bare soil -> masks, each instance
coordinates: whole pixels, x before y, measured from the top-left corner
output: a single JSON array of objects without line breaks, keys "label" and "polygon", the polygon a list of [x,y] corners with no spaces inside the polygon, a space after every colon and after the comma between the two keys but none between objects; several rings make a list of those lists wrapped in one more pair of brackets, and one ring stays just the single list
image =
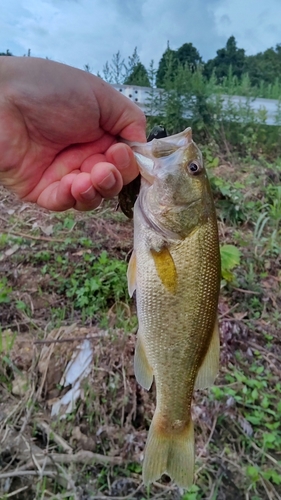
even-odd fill
[{"label": "bare soil", "polygon": [[[145,392],[135,381],[132,364],[135,340],[135,327],[125,328],[117,322],[120,309],[114,303],[108,308],[106,325],[101,324],[99,317],[83,317],[81,311],[71,308],[71,300],[52,285],[52,277],[48,272],[42,273],[44,262],[33,258],[36,253],[47,251],[56,255],[67,255],[71,269],[77,265],[85,252],[100,252],[105,249],[111,257],[127,260],[132,246],[132,223],[116,211],[113,203],[105,204],[95,213],[71,213],[73,225],[64,223],[69,214],[49,213],[35,206],[21,203],[2,189],[0,195],[0,234],[3,238],[0,248],[0,277],[10,289],[7,301],[0,302],[1,339],[0,350],[2,361],[0,368],[0,497],[18,500],[71,498],[76,500],[149,498],[197,500],[201,499],[236,500],[262,498],[281,499],[281,487],[267,482],[256,489],[262,496],[255,496],[245,473],[246,467],[252,464],[268,464],[281,473],[281,453],[263,452],[256,438],[258,432],[246,418],[243,407],[231,396],[218,399],[211,397],[209,391],[199,391],[194,395],[193,414],[196,432],[196,483],[200,489],[187,497],[165,477],[147,490],[141,482],[141,464],[148,429],[155,407],[155,391]],[[274,380],[280,380],[281,343],[279,326],[269,320],[267,313],[256,319],[252,317],[248,298],[256,297],[263,303],[265,312],[281,309],[280,275],[276,269],[279,262],[268,259],[267,267],[269,271],[260,284],[260,290],[227,287],[223,290],[219,307],[221,338],[221,370],[216,384],[218,388],[228,386],[227,375],[232,373],[234,367],[241,369],[247,377],[252,378],[251,366],[258,357],[260,365],[275,376],[268,388],[268,393],[274,391]],[[51,417],[51,407],[67,390],[59,384],[65,368],[73,353],[87,337],[94,351],[90,374],[81,382],[82,390],[74,411],[63,417]],[[119,306],[128,325],[136,313],[132,302]],[[220,223],[222,241],[231,242],[233,230]],[[95,244],[89,251],[80,238],[87,238]],[[244,247],[244,258],[248,259],[252,249]],[[58,310],[65,310],[65,316],[58,318]],[[63,271],[63,279],[68,280],[67,272]],[[236,272],[243,274],[243,267]]]}]

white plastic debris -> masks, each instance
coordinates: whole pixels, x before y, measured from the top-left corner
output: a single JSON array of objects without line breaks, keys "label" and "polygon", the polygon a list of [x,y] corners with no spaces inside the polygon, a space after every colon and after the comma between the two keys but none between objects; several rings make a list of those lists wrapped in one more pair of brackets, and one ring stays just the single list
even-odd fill
[{"label": "white plastic debris", "polygon": [[63,375],[59,384],[63,387],[72,386],[71,388],[60,400],[56,401],[52,407],[51,416],[59,415],[59,419],[65,418],[66,414],[72,412],[75,408],[75,403],[81,394],[81,381],[91,372],[91,364],[93,356],[93,350],[89,340],[85,339],[76,349],[67,365]]}]

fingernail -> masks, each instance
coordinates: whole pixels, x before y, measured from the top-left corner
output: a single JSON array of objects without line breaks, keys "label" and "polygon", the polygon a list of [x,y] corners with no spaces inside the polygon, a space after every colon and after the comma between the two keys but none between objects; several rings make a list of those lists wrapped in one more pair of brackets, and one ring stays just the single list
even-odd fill
[{"label": "fingernail", "polygon": [[115,164],[118,169],[120,171],[129,167],[130,163],[130,159],[129,155],[127,151],[122,149],[123,150],[117,150],[113,155],[114,164]]},{"label": "fingernail", "polygon": [[103,181],[98,184],[98,187],[104,190],[110,190],[116,184],[116,180],[114,174],[111,172],[108,176],[103,179]]},{"label": "fingernail", "polygon": [[94,186],[90,186],[85,192],[81,193],[81,197],[82,196],[84,200],[88,201],[92,201],[96,196],[97,195],[96,190],[92,187]]}]

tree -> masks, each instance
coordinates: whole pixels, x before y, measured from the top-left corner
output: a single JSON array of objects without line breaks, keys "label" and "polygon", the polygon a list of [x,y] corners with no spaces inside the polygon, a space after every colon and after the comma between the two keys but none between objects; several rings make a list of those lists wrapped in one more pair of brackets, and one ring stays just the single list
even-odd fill
[{"label": "tree", "polygon": [[11,53],[9,49],[7,49],[6,52],[0,52],[0,56],[13,56],[13,54]]},{"label": "tree", "polygon": [[161,87],[168,78],[171,82],[174,81],[177,71],[179,66],[187,66],[191,71],[195,71],[198,66],[202,63],[202,59],[200,55],[198,50],[194,47],[192,43],[184,43],[179,49],[175,50],[170,49],[168,42],[167,48],[163,54],[161,60],[160,60],[156,78],[156,82],[157,86]]},{"label": "tree", "polygon": [[191,70],[195,70],[195,69],[198,65],[202,63],[202,59],[198,51],[193,45],[192,43],[185,43],[176,51],[175,55],[178,60],[180,64],[187,64]]},{"label": "tree", "polygon": [[92,73],[92,70],[89,64],[88,63],[84,65],[84,70],[89,73]]},{"label": "tree", "polygon": [[132,70],[128,77],[124,80],[124,84],[131,85],[145,86],[148,87],[150,86],[150,82],[149,80],[148,73],[144,65],[140,62],[137,63],[137,64]]},{"label": "tree", "polygon": [[267,49],[265,52],[250,56],[247,57],[247,71],[249,75],[252,85],[259,85],[262,80],[266,83],[274,83],[276,79],[281,77],[281,44],[277,44],[275,49],[271,48]]},{"label": "tree", "polygon": [[124,81],[124,84],[133,85],[146,86],[150,86],[149,78],[148,73],[145,67],[141,62],[137,50],[136,46],[132,55],[128,57],[128,65],[125,65],[126,69],[127,75]]},{"label": "tree", "polygon": [[126,69],[125,62],[121,55],[120,51],[117,52],[117,53],[113,55],[111,65],[110,63],[110,68],[112,79],[112,83],[121,84],[122,84],[126,75]]},{"label": "tree", "polygon": [[220,81],[229,74],[230,65],[232,69],[232,74],[240,78],[246,67],[246,61],[245,50],[237,48],[235,37],[233,35],[227,40],[226,47],[218,50],[215,58],[210,60],[205,64],[204,71],[205,76],[210,78],[214,70],[218,80]]},{"label": "tree", "polygon": [[[107,61],[104,66],[103,69],[103,73],[102,77],[106,82],[111,83],[112,83],[113,79],[112,76],[112,72],[109,65],[108,61]],[[99,74],[98,76],[100,76]]]},{"label": "tree", "polygon": [[167,48],[163,54],[160,60],[156,76],[156,87],[162,87],[167,79],[173,81],[178,65],[178,60],[176,56],[176,51],[170,49],[168,42]]}]

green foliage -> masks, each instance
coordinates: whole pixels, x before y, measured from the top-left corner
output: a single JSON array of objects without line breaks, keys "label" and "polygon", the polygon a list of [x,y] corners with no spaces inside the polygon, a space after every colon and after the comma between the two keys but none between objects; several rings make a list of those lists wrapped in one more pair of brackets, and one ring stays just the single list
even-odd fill
[{"label": "green foliage", "polygon": [[[259,361],[259,353],[256,352],[257,359],[252,362],[247,374],[237,369],[233,368],[231,372],[226,375],[227,386],[213,387],[211,390],[214,398],[219,401],[232,401],[231,405],[235,405],[237,414],[240,414],[240,421],[235,424],[241,428],[241,447],[247,454],[253,446],[256,454],[257,450],[262,457],[259,461],[259,465],[253,464],[245,466],[245,477],[248,483],[247,488],[257,492],[257,487],[265,480],[277,486],[281,484],[280,468],[281,464],[274,460],[275,467],[271,461],[265,465],[265,456],[271,453],[277,452],[277,457],[281,446],[281,431],[280,427],[281,413],[281,406],[280,402],[281,394],[281,385],[279,379],[269,369],[265,369]],[[275,387],[274,391],[270,390],[270,387]]]},{"label": "green foliage", "polygon": [[190,69],[196,69],[196,67],[202,63],[202,59],[200,55],[198,50],[194,47],[192,43],[184,43],[176,52],[176,57],[181,65],[188,65]]},{"label": "green foliage", "polygon": [[198,500],[202,498],[199,492],[199,488],[197,485],[193,484],[189,490],[182,496],[182,500]]},{"label": "green foliage", "polygon": [[126,263],[118,260],[109,258],[108,253],[104,251],[98,256],[87,253],[83,253],[81,260],[73,266],[66,280],[63,273],[69,269],[70,265],[67,258],[57,254],[55,263],[45,265],[42,270],[43,274],[49,274],[51,278],[50,283],[59,294],[64,294],[68,298],[72,300],[73,308],[82,310],[88,316],[102,312],[118,301],[128,301],[126,275]]},{"label": "green foliage", "polygon": [[229,282],[233,281],[234,277],[232,271],[235,267],[240,265],[241,252],[238,248],[233,245],[225,244],[220,246],[221,262],[221,271],[223,279]]},{"label": "green foliage", "polygon": [[141,62],[137,50],[136,46],[133,53],[128,59],[128,63],[126,66],[126,71],[127,75],[123,83],[129,85],[134,85],[150,87],[150,80],[147,71],[145,67]]},{"label": "green foliage", "polygon": [[247,71],[249,74],[250,79],[253,85],[259,85],[261,81],[265,82],[267,84],[274,84],[277,80],[279,84],[278,76],[280,79],[281,69],[281,44],[277,44],[275,49],[271,48],[268,49],[263,52],[247,57]]},{"label": "green foliage", "polygon": [[255,223],[254,235],[255,249],[256,256],[261,252],[264,254],[272,254],[279,255],[281,242],[281,186],[268,185],[267,194],[267,202],[260,207],[258,217]]},{"label": "green foliage", "polygon": [[197,49],[193,45],[192,43],[185,43],[177,50],[173,50],[169,48],[169,43],[159,63],[156,79],[156,83],[157,87],[166,87],[166,81],[173,81],[175,76],[177,72],[180,68],[185,66],[191,71],[195,71],[198,66],[202,63],[202,59]]},{"label": "green foliage", "polygon": [[124,79],[124,84],[131,85],[136,85],[140,86],[149,87],[150,85],[149,76],[148,78],[148,73],[144,65],[140,62],[138,62],[132,69],[128,76]]},{"label": "green foliage", "polygon": [[11,299],[10,297],[11,291],[12,293],[12,288],[8,285],[7,280],[4,276],[0,280],[0,304],[7,303],[9,303]]},{"label": "green foliage", "polygon": [[156,85],[159,89],[164,86],[167,79],[169,80],[173,80],[173,77],[176,72],[178,68],[178,63],[175,51],[170,49],[169,45],[168,45],[160,60],[156,76]]},{"label": "green foliage", "polygon": [[[231,158],[235,155],[258,159],[265,157],[271,159],[281,155],[281,140],[278,125],[281,125],[281,44],[255,56],[246,57],[244,49],[237,48],[236,40],[232,35],[224,48],[218,50],[215,58],[204,64],[198,50],[190,43],[185,43],[176,50],[170,48],[169,44],[164,52],[157,68],[152,67],[146,69],[140,60],[136,48],[126,64],[119,51],[113,57],[111,63],[106,63],[103,70],[104,79],[112,83],[122,83],[152,87],[148,100],[148,126],[152,127],[160,119],[170,134],[178,132],[188,125],[192,126],[198,142],[204,143],[212,141],[227,158]],[[263,108],[255,112],[251,105],[255,97],[265,97],[280,101],[274,127],[266,124],[266,112]],[[164,89],[160,96],[153,90],[155,86]],[[227,99],[227,96],[244,96],[242,100]],[[255,76],[257,66],[260,72]]]},{"label": "green foliage", "polygon": [[141,62],[137,50],[136,46],[132,55],[128,57],[127,64],[124,58],[122,58],[120,51],[114,54],[110,63],[108,61],[104,64],[102,78],[109,83],[122,84],[145,86],[150,86],[150,81],[149,77],[148,72],[145,67]]},{"label": "green foliage", "polygon": [[233,35],[227,40],[226,47],[218,50],[217,55],[214,59],[210,60],[205,64],[204,71],[205,75],[210,78],[214,71],[219,81],[222,81],[223,78],[227,76],[230,66],[232,69],[233,74],[240,78],[245,70],[246,59],[245,56],[245,50],[237,48],[235,37]]}]

